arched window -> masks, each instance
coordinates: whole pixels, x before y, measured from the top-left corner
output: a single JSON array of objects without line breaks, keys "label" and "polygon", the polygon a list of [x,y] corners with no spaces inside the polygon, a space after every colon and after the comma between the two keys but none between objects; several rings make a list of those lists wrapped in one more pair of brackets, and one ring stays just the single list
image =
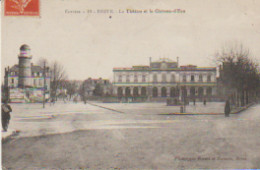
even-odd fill
[{"label": "arched window", "polygon": [[154,87],[153,90],[153,97],[158,97],[158,91],[157,87]]},{"label": "arched window", "polygon": [[118,97],[122,97],[123,95],[123,91],[122,87],[118,87],[117,91]]},{"label": "arched window", "polygon": [[183,97],[187,97],[187,91],[186,87],[182,87],[181,89],[182,91],[182,95]]},{"label": "arched window", "polygon": [[191,87],[190,90],[190,96],[194,97],[195,95],[195,87]]},{"label": "arched window", "polygon": [[171,87],[170,92],[170,97],[175,97],[176,95],[176,91],[174,87]]},{"label": "arched window", "polygon": [[125,92],[125,96],[127,97],[131,97],[131,91],[130,87],[126,87]]},{"label": "arched window", "polygon": [[142,87],[141,90],[141,96],[146,96],[146,87]]},{"label": "arched window", "polygon": [[211,96],[212,94],[212,88],[210,87],[208,87],[206,91],[207,95],[207,96]]},{"label": "arched window", "polygon": [[166,87],[162,87],[161,90],[161,97],[167,97],[167,91]]},{"label": "arched window", "polygon": [[134,87],[133,91],[133,95],[134,97],[138,97],[139,95],[138,87]]},{"label": "arched window", "polygon": [[200,87],[198,89],[198,96],[201,97],[203,96],[203,89],[204,88]]}]

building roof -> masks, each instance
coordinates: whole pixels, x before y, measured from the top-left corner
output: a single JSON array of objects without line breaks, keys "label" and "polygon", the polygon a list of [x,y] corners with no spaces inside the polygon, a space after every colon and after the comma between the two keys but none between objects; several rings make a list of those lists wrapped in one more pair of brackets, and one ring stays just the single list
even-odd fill
[{"label": "building roof", "polygon": [[32,66],[32,72],[43,72],[43,68],[41,66],[33,65]]},{"label": "building roof", "polygon": [[159,60],[153,61],[151,62],[153,63],[157,62],[155,63],[168,62],[176,62],[168,58],[160,58]]},{"label": "building roof", "polygon": [[10,68],[10,72],[18,72],[19,70],[19,66],[17,64],[15,65]]},{"label": "building roof", "polygon": [[[36,65],[32,65],[31,70],[32,68],[32,72],[43,72],[43,68],[40,66]],[[10,68],[10,72],[19,72],[19,65],[17,64],[15,65]]]}]

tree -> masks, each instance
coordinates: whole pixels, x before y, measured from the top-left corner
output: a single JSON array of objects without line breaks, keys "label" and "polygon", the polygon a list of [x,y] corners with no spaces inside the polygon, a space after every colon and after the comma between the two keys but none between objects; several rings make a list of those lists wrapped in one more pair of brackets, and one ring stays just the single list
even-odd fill
[{"label": "tree", "polygon": [[67,90],[67,95],[68,93],[70,100],[71,98],[75,93],[76,95],[76,93],[78,89],[77,90],[77,85],[76,81],[66,81],[66,85],[65,86]]},{"label": "tree", "polygon": [[95,85],[95,88],[93,92],[94,95],[97,96],[103,96],[104,91],[103,88],[102,84],[98,83]]},{"label": "tree", "polygon": [[258,62],[253,60],[250,54],[249,49],[245,49],[242,44],[238,46],[234,46],[230,48],[225,49],[223,48],[221,52],[215,55],[217,63],[221,64],[220,71],[220,81],[222,85],[228,89],[227,95],[231,97],[234,92],[238,100],[240,97],[240,105],[244,105],[249,103],[250,97],[252,98],[255,94],[259,87],[260,83],[260,78],[258,68]]},{"label": "tree", "polygon": [[51,63],[50,67],[51,75],[51,86],[50,84],[51,90],[51,97],[56,99],[58,94],[57,94],[58,92],[59,87],[60,89],[64,89],[64,85],[63,81],[67,79],[67,75],[65,70],[63,66],[64,65],[62,65],[56,61],[52,62],[54,63]]}]

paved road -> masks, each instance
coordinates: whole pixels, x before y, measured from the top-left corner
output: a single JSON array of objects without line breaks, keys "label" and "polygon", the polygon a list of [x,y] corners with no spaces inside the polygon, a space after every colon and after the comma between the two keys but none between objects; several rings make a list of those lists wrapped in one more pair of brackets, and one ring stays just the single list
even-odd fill
[{"label": "paved road", "polygon": [[[168,107],[163,104],[98,104],[102,107],[86,104],[64,104],[60,103],[54,106],[49,106],[45,109],[41,109],[39,105],[14,105],[12,119],[11,127],[22,131],[19,135],[3,143],[3,152],[2,163],[4,167],[18,169],[38,168],[42,167],[49,168],[66,168],[113,169],[159,169],[202,168],[260,168],[260,111],[259,113],[260,105],[256,105],[238,115],[233,115],[229,118],[225,118],[221,115],[179,116],[159,115],[159,113],[172,111],[179,108],[173,107]],[[208,108],[224,106],[220,103],[212,103]],[[105,110],[105,106],[113,110]],[[197,111],[201,106],[197,105]],[[125,113],[112,111],[117,110]]]}]

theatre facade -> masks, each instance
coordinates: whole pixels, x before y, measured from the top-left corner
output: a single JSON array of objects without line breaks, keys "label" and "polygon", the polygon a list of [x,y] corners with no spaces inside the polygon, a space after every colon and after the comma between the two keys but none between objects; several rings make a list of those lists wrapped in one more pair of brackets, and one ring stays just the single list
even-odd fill
[{"label": "theatre facade", "polygon": [[216,67],[198,67],[194,65],[179,66],[178,60],[174,61],[167,58],[162,58],[157,61],[150,61],[150,65],[145,65],[133,66],[130,68],[113,68],[114,78],[113,87],[113,92],[119,99],[124,98],[129,98],[136,99],[140,98],[144,100],[158,101],[162,101],[168,98],[173,98],[181,100],[185,99],[192,100],[196,99],[200,101],[205,100],[213,100],[217,95],[217,88]]}]

